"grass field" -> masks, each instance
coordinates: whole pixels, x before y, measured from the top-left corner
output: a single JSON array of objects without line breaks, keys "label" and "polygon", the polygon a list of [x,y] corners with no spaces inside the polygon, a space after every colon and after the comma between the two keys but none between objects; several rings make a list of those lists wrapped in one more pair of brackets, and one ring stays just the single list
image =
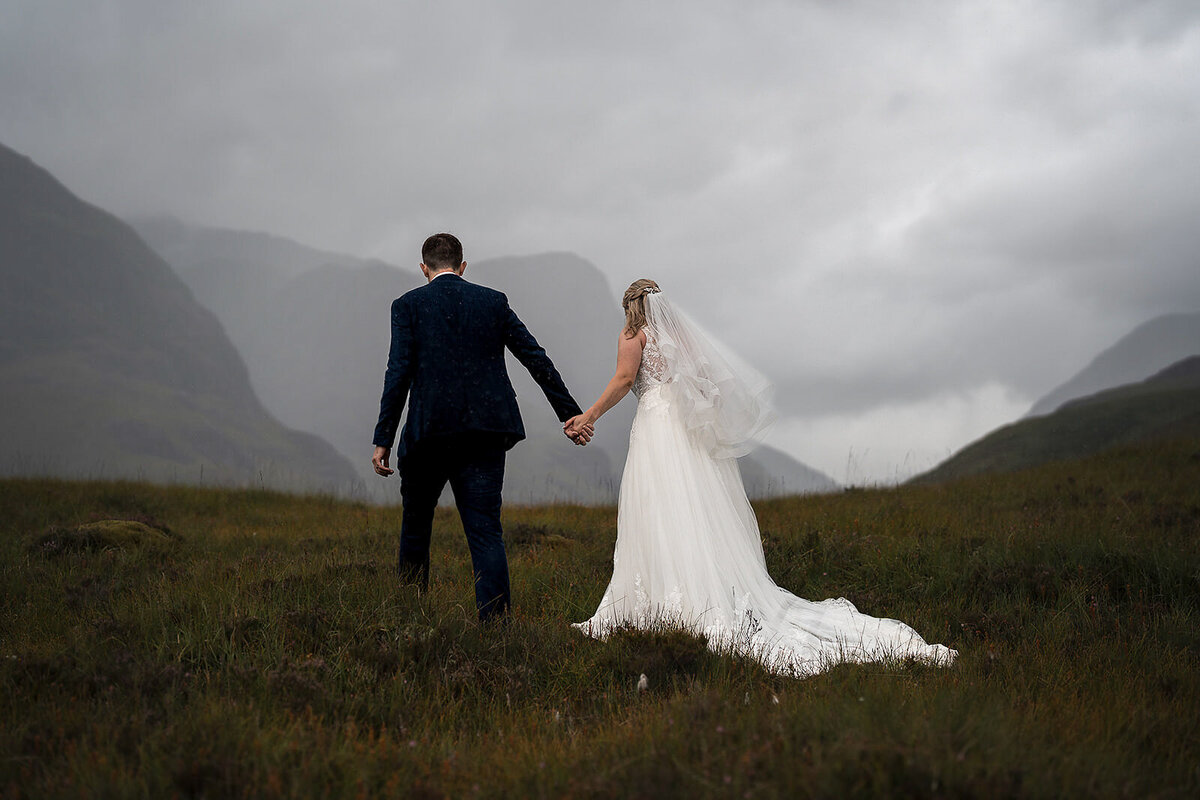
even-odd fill
[{"label": "grass field", "polygon": [[[950,670],[908,665],[843,666],[803,682],[770,675],[752,663],[712,654],[695,638],[667,631],[588,641],[567,625],[590,615],[608,578],[615,527],[614,508],[508,508],[505,518],[516,606],[512,624],[496,630],[476,626],[466,546],[453,511],[438,511],[431,592],[399,589],[392,578],[400,510],[254,491],[25,480],[0,481],[0,791],[5,796],[277,797],[282,796],[533,797],[1198,796],[1200,780],[1200,441],[1177,441],[1111,452],[1089,460],[943,485],[860,491],[756,503],[770,569],[778,583],[807,598],[846,596],[867,613],[898,618],[962,654]],[[649,691],[635,689],[640,673],[648,675]]]}]

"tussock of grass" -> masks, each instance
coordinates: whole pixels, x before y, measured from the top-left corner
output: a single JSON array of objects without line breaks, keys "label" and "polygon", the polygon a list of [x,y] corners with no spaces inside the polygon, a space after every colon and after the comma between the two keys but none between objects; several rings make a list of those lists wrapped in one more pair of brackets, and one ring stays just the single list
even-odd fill
[{"label": "tussock of grass", "polygon": [[54,527],[35,539],[31,547],[36,551],[46,555],[57,555],[70,552],[99,550],[111,548],[120,549],[167,549],[177,541],[167,530],[156,528],[138,520],[118,519],[98,521],[69,528]]},{"label": "tussock of grass", "polygon": [[803,682],[771,675],[755,663],[713,653],[697,638],[670,629],[619,632],[598,643],[568,626],[591,615],[611,570],[614,511],[579,507],[513,508],[505,514],[517,612],[507,626],[481,629],[474,618],[469,556],[453,511],[437,511],[431,591],[398,587],[393,573],[400,511],[313,497],[120,483],[0,481],[0,787],[6,795],[281,796],[710,796],[789,797],[945,795],[1194,796],[1200,788],[1200,746],[1194,712],[1200,699],[1200,444],[1190,440],[1127,448],[1085,461],[951,483],[757,503],[769,567],[780,585],[812,599],[846,595],[864,612],[901,619],[962,654],[951,670],[906,663],[839,667]]}]

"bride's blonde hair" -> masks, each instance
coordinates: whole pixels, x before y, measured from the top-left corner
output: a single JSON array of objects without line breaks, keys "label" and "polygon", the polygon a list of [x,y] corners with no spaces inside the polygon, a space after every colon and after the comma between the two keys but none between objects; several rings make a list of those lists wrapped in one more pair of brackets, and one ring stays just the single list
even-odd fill
[{"label": "bride's blonde hair", "polygon": [[661,291],[657,283],[650,279],[640,279],[633,282],[625,292],[622,300],[622,304],[626,317],[624,332],[626,336],[632,338],[647,324],[646,317],[646,295]]}]

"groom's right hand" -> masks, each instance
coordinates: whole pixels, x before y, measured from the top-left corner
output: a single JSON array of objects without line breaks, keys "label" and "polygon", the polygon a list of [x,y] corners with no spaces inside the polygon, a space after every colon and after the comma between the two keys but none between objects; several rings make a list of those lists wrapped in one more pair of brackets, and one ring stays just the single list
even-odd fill
[{"label": "groom's right hand", "polygon": [[372,461],[373,466],[377,474],[384,477],[388,477],[394,473],[394,470],[389,467],[389,462],[390,448],[380,446],[376,446]]},{"label": "groom's right hand", "polygon": [[568,436],[575,444],[582,446],[586,446],[594,434],[594,425],[583,420],[581,414],[566,421],[563,427],[564,434]]}]

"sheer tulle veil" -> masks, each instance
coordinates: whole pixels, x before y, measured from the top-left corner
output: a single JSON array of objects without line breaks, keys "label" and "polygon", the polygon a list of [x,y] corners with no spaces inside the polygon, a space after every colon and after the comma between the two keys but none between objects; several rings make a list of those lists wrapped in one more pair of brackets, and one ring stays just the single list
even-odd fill
[{"label": "sheer tulle veil", "polygon": [[645,298],[647,325],[667,363],[666,391],[669,399],[686,428],[714,458],[726,458],[746,455],[762,442],[776,418],[773,406],[773,386],[761,373],[710,335],[659,291],[647,294]]}]

